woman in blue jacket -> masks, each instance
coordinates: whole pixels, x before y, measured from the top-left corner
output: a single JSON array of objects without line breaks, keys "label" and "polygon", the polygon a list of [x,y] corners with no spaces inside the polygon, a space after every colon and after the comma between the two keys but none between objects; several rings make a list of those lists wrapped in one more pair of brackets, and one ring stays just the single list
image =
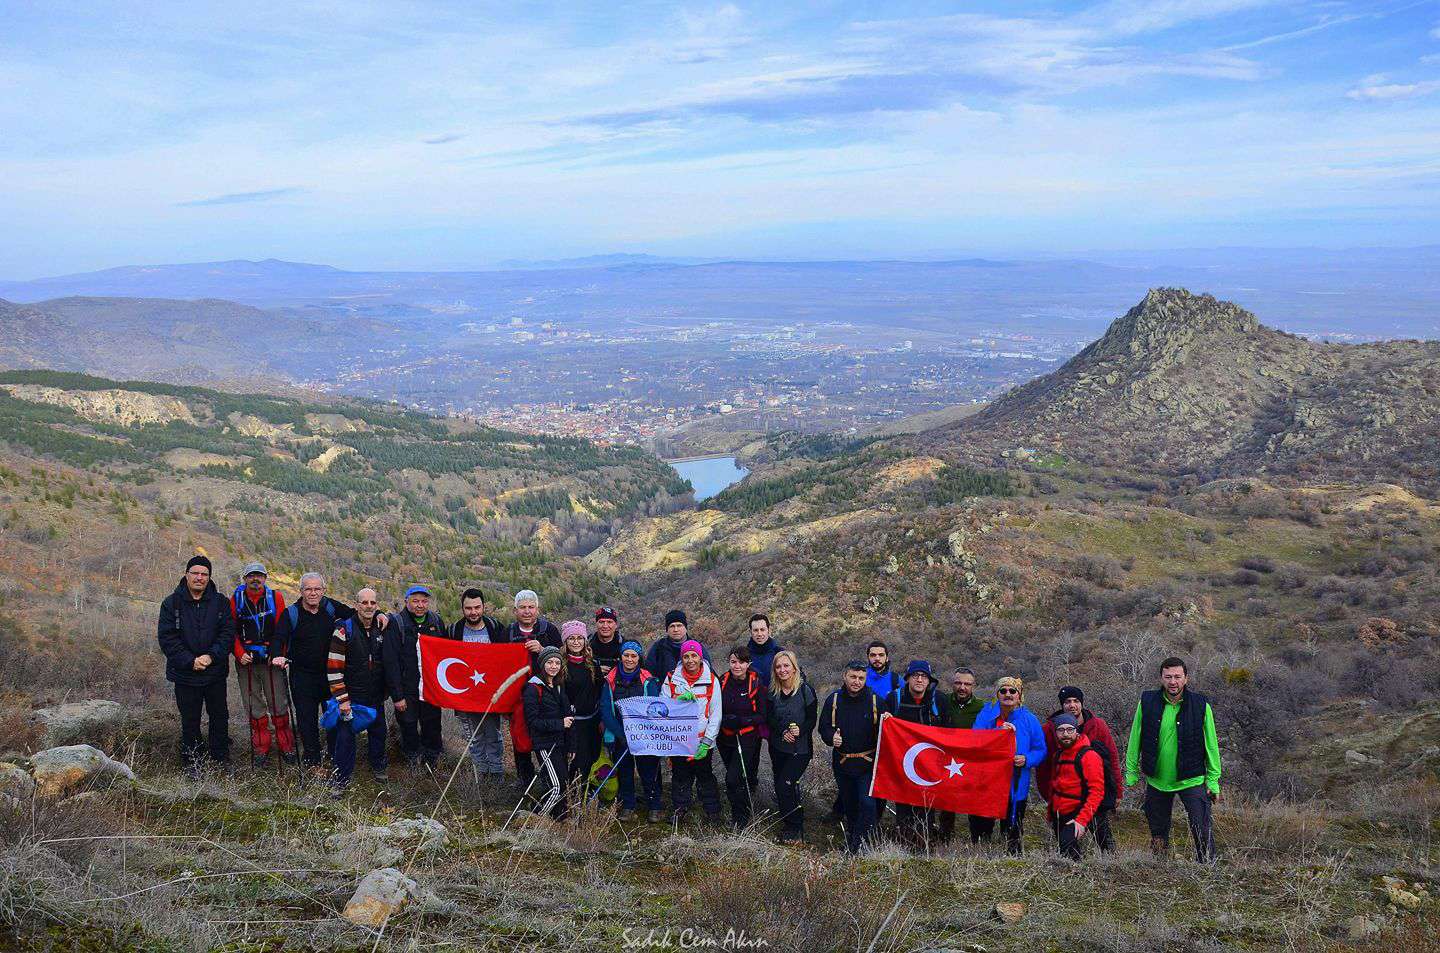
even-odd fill
[{"label": "woman in blue jacket", "polygon": [[[997,699],[987,704],[977,716],[974,725],[975,729],[1008,729],[1015,732],[1015,767],[1006,818],[1000,821],[1001,830],[1006,836],[1008,853],[1016,855],[1022,854],[1023,820],[1030,787],[1031,770],[1045,759],[1047,751],[1042,724],[1037,717],[1023,705],[1023,681],[1017,677],[1003,677],[997,681]],[[990,842],[995,826],[995,819],[970,816],[969,823],[972,843]]]},{"label": "woman in blue jacket", "polygon": [[641,645],[628,639],[621,646],[620,663],[607,674],[602,683],[599,709],[604,729],[604,740],[610,752],[619,790],[619,820],[635,819],[636,802],[635,773],[639,772],[651,822],[662,820],[659,760],[656,756],[628,756],[623,724],[623,717],[618,703],[628,698],[642,696],[655,697],[659,695],[660,681],[641,666]]}]

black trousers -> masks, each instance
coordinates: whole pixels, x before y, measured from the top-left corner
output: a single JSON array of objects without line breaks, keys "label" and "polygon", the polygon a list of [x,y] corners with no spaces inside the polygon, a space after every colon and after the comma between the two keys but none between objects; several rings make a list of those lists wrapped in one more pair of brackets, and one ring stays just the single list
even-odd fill
[{"label": "black trousers", "polygon": [[211,759],[220,763],[228,762],[230,745],[228,719],[228,680],[219,678],[210,684],[199,686],[175,684],[174,688],[181,725],[181,762],[189,765],[201,759],[207,750],[201,728],[202,709],[208,715],[208,754]]},{"label": "black trousers", "polygon": [[[1072,822],[1077,815],[1051,816],[1052,829],[1056,838],[1060,854],[1069,859],[1077,861],[1082,859],[1084,852],[1084,842],[1089,837],[1077,837],[1075,827]],[[1092,818],[1092,828],[1087,827],[1086,835],[1090,835],[1095,819]]]},{"label": "black trousers", "polygon": [[563,745],[556,745],[549,747],[536,749],[535,754],[538,765],[535,788],[533,793],[536,813],[547,814],[557,820],[563,820],[568,814],[567,793],[569,778],[567,771],[568,757]]},{"label": "black trousers", "polygon": [[[1013,855],[1020,855],[1023,851],[1023,824],[1027,800],[1021,800],[1007,805],[1007,818],[999,821],[1001,831],[1006,835],[1007,851]],[[969,815],[968,820],[972,844],[991,841],[997,820]]]},{"label": "black trousers", "polygon": [[443,748],[441,730],[443,709],[415,698],[406,698],[406,711],[396,713],[396,719],[400,730],[402,751],[411,762],[422,760],[432,767],[437,763]]},{"label": "black trousers", "polygon": [[753,796],[754,784],[758,777],[761,741],[758,731],[752,731],[745,734],[719,739],[718,747],[726,768],[725,780],[727,797],[730,805],[732,818],[737,825],[748,826],[753,813]]},{"label": "black trousers", "polygon": [[850,853],[858,853],[877,825],[876,807],[880,802],[868,795],[871,782],[871,773],[868,769],[864,774],[856,775],[837,771],[836,776],[839,787],[838,792],[845,819],[846,839],[846,850]]},{"label": "black trousers", "polygon": [[1143,804],[1143,808],[1152,838],[1161,842],[1163,847],[1169,849],[1174,799],[1178,795],[1186,812],[1197,858],[1200,863],[1212,862],[1215,858],[1211,801],[1203,783],[1174,792],[1160,791],[1153,787],[1147,787]]},{"label": "black trousers", "polygon": [[703,758],[696,760],[684,757],[671,757],[672,781],[671,795],[673,807],[677,813],[683,813],[691,807],[697,794],[705,813],[713,818],[721,814],[718,787],[713,768],[714,754],[713,750]]},{"label": "black trousers", "polygon": [[1116,844],[1112,829],[1112,817],[1114,812],[1114,808],[1103,808],[1098,810],[1092,820],[1090,829],[1094,832],[1097,845],[1102,852],[1109,852],[1115,850]]},{"label": "black trousers", "polygon": [[569,740],[570,750],[569,777],[579,780],[583,786],[588,780],[590,771],[599,755],[601,746],[600,723],[598,716],[593,718],[577,719],[573,724]]},{"label": "black trousers", "polygon": [[[330,697],[328,681],[324,672],[315,672],[301,668],[292,663],[289,667],[291,698],[295,711],[296,725],[302,744],[304,764],[312,766],[321,764],[323,758],[320,723],[320,717],[326,702]],[[324,750],[333,751],[333,747],[328,737]]]},{"label": "black trousers", "polygon": [[803,832],[804,812],[799,783],[812,757],[811,753],[788,753],[777,751],[772,743],[770,750],[776,798],[782,824],[782,830],[788,835],[798,836]]}]

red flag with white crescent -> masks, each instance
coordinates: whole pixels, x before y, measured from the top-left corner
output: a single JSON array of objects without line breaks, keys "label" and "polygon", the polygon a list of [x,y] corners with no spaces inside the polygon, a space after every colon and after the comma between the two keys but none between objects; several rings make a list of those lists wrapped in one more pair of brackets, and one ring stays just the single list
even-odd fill
[{"label": "red flag with white crescent", "polygon": [[1002,729],[980,730],[925,726],[888,715],[882,717],[871,796],[904,804],[993,818],[1005,818],[1010,794],[1015,750],[1015,732]]},{"label": "red flag with white crescent", "polygon": [[523,643],[470,643],[438,637],[420,635],[418,648],[421,676],[421,699],[438,707],[478,713],[492,712],[507,714],[519,706],[523,686],[530,673],[530,657]]}]

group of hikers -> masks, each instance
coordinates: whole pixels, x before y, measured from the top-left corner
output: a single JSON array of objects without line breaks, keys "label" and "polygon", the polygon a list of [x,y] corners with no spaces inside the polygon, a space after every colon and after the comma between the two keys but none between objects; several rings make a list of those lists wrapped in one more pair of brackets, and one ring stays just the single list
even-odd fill
[{"label": "group of hikers", "polygon": [[[205,758],[229,762],[228,669],[233,659],[251,731],[251,757],[262,767],[274,756],[303,768],[342,798],[353,776],[361,732],[373,779],[388,782],[386,700],[399,730],[401,750],[412,769],[435,771],[442,754],[442,709],[422,699],[418,641],[422,635],[468,642],[525,644],[532,663],[519,708],[509,715],[457,713],[475,774],[500,780],[506,774],[501,724],[507,721],[520,800],[533,810],[562,820],[585,793],[598,758],[609,757],[620,821],[635,821],[642,804],[649,822],[679,823],[697,802],[712,823],[724,818],[717,772],[723,779],[732,824],[743,829],[754,819],[762,750],[768,749],[782,843],[803,839],[805,815],[800,784],[814,753],[815,735],[829,748],[836,793],[831,818],[843,824],[847,850],[856,853],[878,836],[888,805],[869,796],[884,715],[926,725],[967,729],[1007,729],[1015,732],[1014,779],[1004,818],[966,817],[970,842],[989,843],[998,825],[1009,853],[1021,853],[1032,774],[1061,854],[1079,860],[1089,840],[1106,852],[1116,845],[1110,822],[1124,788],[1146,780],[1143,808],[1155,852],[1168,852],[1175,797],[1185,809],[1198,861],[1213,861],[1212,806],[1220,797],[1221,762],[1213,711],[1206,697],[1188,688],[1188,669],[1179,657],[1161,663],[1159,688],[1140,694],[1123,759],[1107,721],[1086,708],[1084,691],[1071,685],[1059,690],[1058,708],[1042,722],[1024,703],[1024,682],[1014,675],[996,679],[993,701],[980,698],[972,669],[954,668],[946,691],[927,661],[916,659],[894,672],[886,643],[872,640],[821,704],[795,653],[777,644],[765,613],[750,615],[748,639],[728,649],[719,672],[679,609],[666,613],[662,634],[647,648],[623,635],[613,607],[596,609],[593,630],[579,619],[557,626],[541,614],[538,594],[524,589],[513,596],[513,621],[503,626],[488,614],[483,591],[471,587],[461,593],[461,616],[448,626],[433,608],[428,586],[411,585],[397,610],[383,613],[375,588],[359,589],[354,607],[327,596],[324,577],[312,571],[299,578],[299,602],[288,605],[260,562],[245,565],[241,583],[228,598],[216,590],[209,558],[197,554],[161,608],[157,633],[180,714],[182,763],[196,777]],[[629,756],[620,702],[640,695],[702,702],[705,721],[694,757]],[[953,838],[957,814],[896,803],[894,833],[922,851]],[[662,808],[662,761],[669,761],[670,811]],[[363,725],[353,717],[358,710],[374,713]]]}]

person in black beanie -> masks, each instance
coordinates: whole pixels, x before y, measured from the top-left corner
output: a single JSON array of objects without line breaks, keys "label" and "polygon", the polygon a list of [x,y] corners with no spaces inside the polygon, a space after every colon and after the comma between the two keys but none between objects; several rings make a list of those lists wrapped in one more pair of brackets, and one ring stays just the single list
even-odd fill
[{"label": "person in black beanie", "polygon": [[607,605],[596,610],[594,614],[595,622],[595,632],[589,636],[589,641],[594,658],[602,677],[607,677],[611,671],[619,665],[623,640],[619,632],[618,616],[615,609]]},{"label": "person in black beanie", "polygon": [[[644,667],[658,678],[673,672],[680,662],[680,646],[688,637],[688,618],[682,610],[671,609],[664,618],[664,634],[654,642],[646,654]],[[711,661],[707,650],[702,647],[702,656],[707,663]]]},{"label": "person in black beanie", "polygon": [[173,683],[181,724],[181,759],[188,776],[198,777],[200,760],[206,748],[201,733],[202,709],[208,716],[208,754],[218,764],[229,763],[229,743],[227,691],[228,659],[235,635],[235,622],[228,600],[218,592],[211,578],[212,564],[203,554],[190,558],[184,576],[161,605],[157,627],[157,641],[166,658],[166,678]]}]

